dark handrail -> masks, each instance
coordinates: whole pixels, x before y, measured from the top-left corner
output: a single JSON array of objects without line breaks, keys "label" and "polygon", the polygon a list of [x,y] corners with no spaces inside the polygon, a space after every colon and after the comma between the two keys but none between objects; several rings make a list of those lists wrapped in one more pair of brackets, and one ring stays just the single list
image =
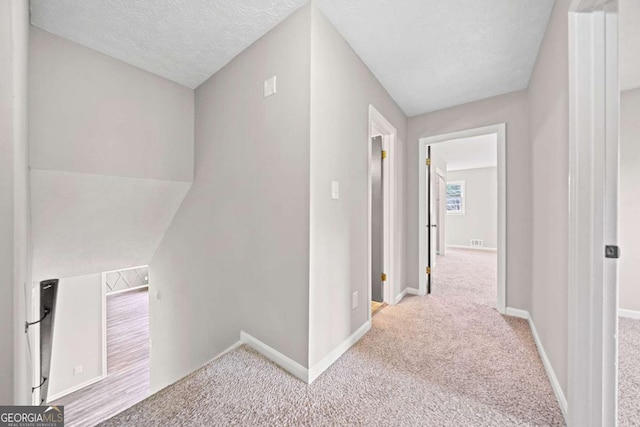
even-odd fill
[{"label": "dark handrail", "polygon": [[41,322],[50,314],[51,310],[44,308],[45,313],[43,317],[37,321],[31,322],[25,322],[25,333],[29,332],[28,331],[29,326],[37,324]]}]

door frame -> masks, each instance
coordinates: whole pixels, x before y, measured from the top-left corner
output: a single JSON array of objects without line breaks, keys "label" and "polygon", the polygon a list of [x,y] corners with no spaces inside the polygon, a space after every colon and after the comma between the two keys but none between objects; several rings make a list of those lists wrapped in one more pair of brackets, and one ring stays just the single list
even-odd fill
[{"label": "door frame", "polygon": [[427,294],[427,286],[426,273],[427,261],[426,257],[427,251],[427,233],[426,229],[427,221],[426,203],[427,199],[426,190],[427,167],[426,163],[427,147],[452,140],[490,134],[497,134],[497,164],[498,186],[498,241],[497,262],[498,266],[497,283],[497,310],[504,315],[506,311],[506,295],[507,291],[506,276],[506,254],[507,250],[506,237],[506,123],[498,124],[458,131],[419,139],[419,216],[418,230],[419,236],[419,262],[418,281],[419,285],[418,294],[423,296]]},{"label": "door frame", "polygon": [[382,147],[386,154],[386,159],[382,162],[383,172],[383,221],[384,227],[383,248],[383,265],[384,271],[387,276],[387,280],[384,286],[383,297],[384,302],[392,306],[399,302],[397,296],[398,281],[396,275],[396,264],[397,260],[395,247],[396,235],[395,221],[396,213],[396,161],[395,148],[397,144],[397,129],[370,103],[369,108],[369,120],[367,146],[368,160],[367,179],[368,191],[368,246],[368,267],[367,271],[368,283],[368,296],[367,300],[369,321],[371,318],[371,263],[372,238],[371,231],[372,209],[371,173],[372,167],[372,154],[371,139],[377,135],[382,135]]},{"label": "door frame", "polygon": [[617,426],[617,321],[618,298],[617,287],[617,260],[605,258],[605,245],[618,245],[618,114],[619,110],[617,0],[573,0],[569,10],[569,178],[568,262],[568,426]]}]

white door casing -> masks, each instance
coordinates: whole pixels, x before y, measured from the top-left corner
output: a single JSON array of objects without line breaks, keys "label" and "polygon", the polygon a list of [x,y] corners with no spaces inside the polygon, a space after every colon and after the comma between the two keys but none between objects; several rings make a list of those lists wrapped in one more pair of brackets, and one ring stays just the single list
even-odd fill
[{"label": "white door casing", "polygon": [[[384,287],[384,302],[391,305],[396,305],[398,285],[396,264],[398,260],[395,247],[396,233],[395,221],[396,213],[396,159],[397,129],[371,104],[369,110],[368,155],[368,272],[368,301],[371,301],[371,250],[372,246],[371,223],[372,196],[371,191],[371,171],[372,165],[371,140],[373,136],[382,135],[383,149],[386,153],[386,158],[383,162],[384,237],[384,249],[383,260],[385,273],[387,277]],[[371,319],[371,308],[369,303],[369,319]]]},{"label": "white door casing", "polygon": [[568,425],[577,427],[616,426],[617,420],[617,260],[605,258],[605,245],[617,245],[618,225],[618,112],[619,106],[617,16],[618,0],[574,0],[569,11],[570,95],[569,182],[569,225],[568,354]]},{"label": "white door casing", "polygon": [[504,314],[506,310],[507,287],[506,276],[506,255],[507,251],[506,242],[506,123],[502,123],[494,125],[458,131],[440,135],[419,138],[419,154],[418,158],[419,164],[419,221],[418,225],[419,241],[419,263],[418,280],[419,286],[418,295],[427,295],[427,287],[426,271],[427,263],[427,187],[427,166],[425,161],[427,157],[427,147],[431,145],[445,142],[451,140],[491,134],[497,134],[497,144],[498,196],[498,257],[497,310]]}]

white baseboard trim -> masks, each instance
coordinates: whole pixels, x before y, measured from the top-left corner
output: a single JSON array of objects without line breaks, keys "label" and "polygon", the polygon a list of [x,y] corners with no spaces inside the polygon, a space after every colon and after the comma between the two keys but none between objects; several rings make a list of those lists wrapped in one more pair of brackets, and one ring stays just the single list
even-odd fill
[{"label": "white baseboard trim", "polygon": [[395,304],[396,304],[400,303],[402,299],[406,296],[408,292],[408,288],[405,288],[400,294],[396,296],[394,303]]},{"label": "white baseboard trim", "polygon": [[416,288],[408,287],[406,288],[407,294],[414,295],[422,296],[425,294],[421,294],[420,290]]},{"label": "white baseboard trim", "polygon": [[514,317],[522,318],[523,319],[530,320],[530,316],[528,311],[509,307],[507,307],[504,314]]},{"label": "white baseboard trim", "polygon": [[244,343],[238,341],[222,351],[209,360],[205,362],[201,365],[196,368],[185,373],[176,379],[169,383],[164,385],[159,388],[150,388],[150,396],[177,382],[189,375],[221,357],[226,354],[234,350],[239,347]]},{"label": "white baseboard trim", "polygon": [[256,338],[241,330],[240,339],[241,342],[249,346],[285,370],[306,383],[309,383],[309,370],[297,362],[293,360],[271,347]]},{"label": "white baseboard trim", "polygon": [[47,397],[47,404],[61,398],[74,392],[96,383],[107,377],[105,375],[100,375],[75,386],[61,392],[51,395]]},{"label": "white baseboard trim", "polygon": [[619,317],[629,318],[634,319],[640,319],[640,311],[624,309],[619,309],[618,312]]},{"label": "white baseboard trim", "polygon": [[497,252],[497,248],[483,247],[470,246],[462,245],[447,245],[447,248],[465,249],[476,250],[488,251]]},{"label": "white baseboard trim", "polygon": [[311,384],[316,379],[337,360],[363,336],[370,330],[371,326],[370,321],[366,323],[317,363],[309,369],[305,367],[254,337],[241,330],[241,343],[246,344],[279,366],[307,384]]},{"label": "white baseboard trim", "polygon": [[504,313],[507,315],[524,319],[528,321],[534,340],[542,361],[553,390],[555,394],[564,417],[567,422],[568,407],[568,403],[554,370],[543,346],[534,323],[529,312],[525,310],[507,307]]},{"label": "white baseboard trim", "polygon": [[[530,313],[525,311],[537,348],[551,384],[553,390],[559,403],[560,408],[567,423],[568,418],[568,405],[567,400],[561,387],[559,381],[547,356],[532,318],[531,319]],[[525,310],[518,310],[518,312],[522,312]]]},{"label": "white baseboard trim", "polygon": [[371,322],[367,322],[355,332],[321,360],[310,368],[309,373],[309,379],[308,383],[311,384],[316,379],[337,360],[350,348],[357,342],[371,329]]}]

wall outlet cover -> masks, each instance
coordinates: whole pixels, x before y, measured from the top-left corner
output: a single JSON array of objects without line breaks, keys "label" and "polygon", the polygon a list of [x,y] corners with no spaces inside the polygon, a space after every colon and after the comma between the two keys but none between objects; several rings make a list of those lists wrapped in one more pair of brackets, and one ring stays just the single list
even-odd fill
[{"label": "wall outlet cover", "polygon": [[352,309],[356,309],[358,306],[358,291],[354,291],[352,295]]}]

